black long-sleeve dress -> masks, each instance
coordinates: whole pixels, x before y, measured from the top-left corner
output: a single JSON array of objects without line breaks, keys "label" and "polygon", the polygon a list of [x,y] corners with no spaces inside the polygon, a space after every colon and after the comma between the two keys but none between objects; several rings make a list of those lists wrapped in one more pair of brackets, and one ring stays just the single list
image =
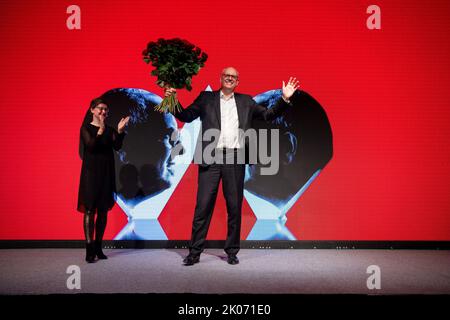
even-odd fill
[{"label": "black long-sleeve dress", "polygon": [[86,210],[93,211],[97,210],[105,212],[110,210],[115,203],[114,194],[116,192],[115,177],[114,150],[119,150],[122,146],[123,139],[125,135],[124,133],[119,134],[115,129],[109,126],[105,126],[105,129],[102,135],[97,136],[98,127],[89,123],[83,125],[80,130],[80,137],[84,146],[83,159],[80,180],[77,210],[84,213]]}]

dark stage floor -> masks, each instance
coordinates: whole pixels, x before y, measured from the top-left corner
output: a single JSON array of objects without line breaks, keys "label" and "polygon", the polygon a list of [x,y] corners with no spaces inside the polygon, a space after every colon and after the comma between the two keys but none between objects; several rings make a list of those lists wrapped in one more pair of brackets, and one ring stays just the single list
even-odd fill
[{"label": "dark stage floor", "polygon": [[[2,249],[0,253],[0,294],[32,294],[109,293],[212,293],[305,294],[366,294],[370,295],[425,294],[450,294],[450,251],[428,250],[311,250],[246,249],[239,252],[240,264],[233,266],[227,264],[222,249],[208,249],[204,253],[199,264],[187,267],[182,265],[182,259],[188,251],[176,249],[115,249],[105,250],[109,260],[88,264],[84,260],[84,249]],[[81,289],[68,289],[66,280],[72,275],[67,273],[68,266],[79,266]],[[371,274],[367,272],[369,266],[379,266],[381,289],[368,289],[367,281]]]}]

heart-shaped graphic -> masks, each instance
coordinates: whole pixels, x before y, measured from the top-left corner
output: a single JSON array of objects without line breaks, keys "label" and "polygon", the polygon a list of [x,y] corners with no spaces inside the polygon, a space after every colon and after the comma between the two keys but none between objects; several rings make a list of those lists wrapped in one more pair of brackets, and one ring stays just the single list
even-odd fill
[{"label": "heart-shaped graphic", "polygon": [[[192,161],[201,124],[199,119],[185,125],[180,130],[172,114],[162,114],[153,110],[162,98],[142,89],[120,88],[107,91],[102,97],[110,110],[108,121],[110,125],[114,125],[123,117],[130,115],[130,121],[121,151],[116,154],[116,180],[117,188],[116,201],[128,217],[128,224],[116,235],[115,240],[169,240],[158,219],[160,215]],[[331,128],[325,112],[318,102],[304,91],[297,91],[291,99],[291,106],[272,122],[254,121],[254,129],[279,130],[278,171],[275,175],[261,175],[262,164],[247,165],[244,195],[256,218],[247,240],[296,239],[285,225],[288,211],[318,175],[332,157],[332,137]],[[253,97],[257,103],[271,108],[281,96],[281,90],[272,90]],[[269,152],[276,149],[269,146]],[[90,119],[88,113],[85,120]],[[211,91],[210,86],[206,90]]]}]

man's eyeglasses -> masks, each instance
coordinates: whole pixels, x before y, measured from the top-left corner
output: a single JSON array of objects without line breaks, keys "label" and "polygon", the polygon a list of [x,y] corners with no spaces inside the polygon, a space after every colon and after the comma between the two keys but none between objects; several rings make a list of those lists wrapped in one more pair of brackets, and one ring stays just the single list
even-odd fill
[{"label": "man's eyeglasses", "polygon": [[226,78],[230,77],[234,79],[235,80],[239,79],[238,78],[238,77],[237,75],[227,74],[222,74],[222,77],[226,79]]}]

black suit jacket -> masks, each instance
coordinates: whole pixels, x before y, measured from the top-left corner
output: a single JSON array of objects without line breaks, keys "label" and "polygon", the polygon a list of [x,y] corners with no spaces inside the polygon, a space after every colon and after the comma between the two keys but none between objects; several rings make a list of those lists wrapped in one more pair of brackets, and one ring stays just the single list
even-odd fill
[{"label": "black suit jacket", "polygon": [[[202,91],[191,105],[181,111],[174,114],[177,119],[183,122],[191,122],[200,117],[202,124],[202,129],[201,134],[206,132],[206,130],[211,129],[221,130],[220,94],[220,91]],[[271,121],[280,115],[289,105],[281,97],[273,107],[269,109],[255,102],[250,95],[234,93],[238,116],[239,124],[239,129],[245,131],[253,127],[253,119],[260,119],[266,121]],[[201,148],[202,155],[206,146],[212,143],[216,146],[218,141],[204,141],[200,135],[197,148]],[[248,141],[245,141],[245,148],[248,149]],[[206,165],[203,161],[199,165]],[[248,158],[246,158],[246,163],[248,163]],[[200,150],[196,150],[198,153]]]}]

